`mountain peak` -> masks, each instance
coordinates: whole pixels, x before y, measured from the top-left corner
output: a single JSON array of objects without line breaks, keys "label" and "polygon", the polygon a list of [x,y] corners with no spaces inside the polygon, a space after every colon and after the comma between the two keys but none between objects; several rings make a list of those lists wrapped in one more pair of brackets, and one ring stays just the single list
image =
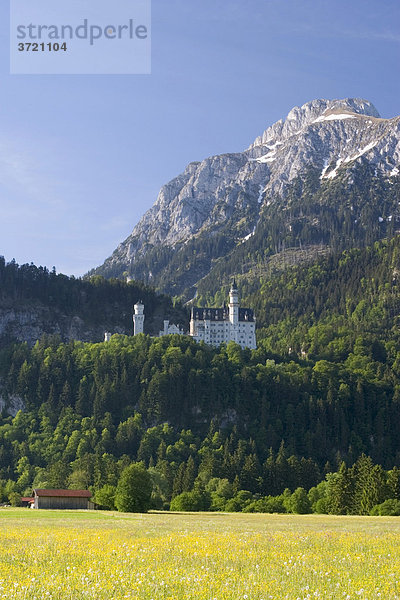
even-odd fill
[{"label": "mountain peak", "polygon": [[306,103],[302,107],[295,106],[288,114],[286,118],[278,121],[257,138],[250,148],[266,144],[278,136],[285,139],[294,135],[313,123],[324,120],[323,117],[335,114],[353,114],[380,118],[379,113],[373,104],[367,100],[359,98],[347,98],[343,99],[316,99]]},{"label": "mountain peak", "polygon": [[294,107],[288,114],[286,120],[294,120],[302,117],[307,120],[311,120],[320,116],[327,112],[334,112],[341,111],[379,118],[381,117],[373,104],[367,100],[359,98],[346,98],[344,99],[335,99],[331,100],[323,99],[316,99],[306,103],[301,107]]}]

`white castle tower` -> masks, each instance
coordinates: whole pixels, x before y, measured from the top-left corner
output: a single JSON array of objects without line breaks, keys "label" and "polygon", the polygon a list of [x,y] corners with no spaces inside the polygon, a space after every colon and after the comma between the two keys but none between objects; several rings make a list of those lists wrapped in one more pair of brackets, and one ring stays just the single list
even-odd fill
[{"label": "white castle tower", "polygon": [[230,339],[238,343],[239,325],[239,303],[238,292],[235,280],[233,280],[230,291],[229,300],[229,310],[230,334]]},{"label": "white castle tower", "polygon": [[133,317],[134,329],[134,335],[138,335],[139,333],[143,333],[144,321],[145,317],[144,312],[144,306],[142,302],[138,301],[134,306],[134,313]]}]

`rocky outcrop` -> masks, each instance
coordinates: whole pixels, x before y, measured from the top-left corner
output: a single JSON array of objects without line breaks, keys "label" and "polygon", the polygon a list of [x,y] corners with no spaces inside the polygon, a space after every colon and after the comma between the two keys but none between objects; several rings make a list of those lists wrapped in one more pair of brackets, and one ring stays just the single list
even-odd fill
[{"label": "rocky outcrop", "polygon": [[22,398],[16,395],[7,396],[1,389],[0,385],[0,413],[2,412],[8,415],[15,416],[19,410],[25,410],[25,404]]},{"label": "rocky outcrop", "polygon": [[[0,342],[26,342],[32,346],[41,338],[43,334],[58,335],[64,341],[78,340],[86,342],[99,342],[104,340],[104,332],[109,330],[109,324],[89,325],[78,316],[69,316],[45,306],[36,305],[36,306],[12,308],[0,307]],[[112,333],[132,334],[132,331],[126,331],[119,327],[112,329]]]},{"label": "rocky outcrop", "polygon": [[389,176],[397,174],[400,161],[400,116],[393,119],[381,119],[375,107],[367,101],[358,99],[331,100],[316,100],[307,104],[300,108],[296,107],[289,113],[285,121],[276,123],[250,146],[250,151],[257,162],[262,162],[268,165],[268,178],[265,189],[271,194],[284,192],[285,185],[291,181],[309,165],[320,169],[322,178],[334,178],[339,167],[362,160],[363,157]]}]

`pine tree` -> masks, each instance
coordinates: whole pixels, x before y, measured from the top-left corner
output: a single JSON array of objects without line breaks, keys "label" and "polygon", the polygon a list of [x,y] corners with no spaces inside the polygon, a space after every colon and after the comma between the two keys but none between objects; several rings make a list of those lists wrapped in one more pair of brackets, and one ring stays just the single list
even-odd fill
[{"label": "pine tree", "polygon": [[347,468],[344,460],[340,465],[338,472],[333,475],[330,481],[328,503],[328,509],[331,514],[343,515],[351,513],[352,503],[354,488],[351,474]]},{"label": "pine tree", "polygon": [[172,494],[172,498],[176,497],[184,491],[183,488],[183,481],[185,474],[186,466],[184,462],[182,462],[179,466],[173,482]]},{"label": "pine tree", "polygon": [[400,500],[400,470],[396,465],[393,469],[388,472],[387,477],[387,485],[389,497],[395,499]]},{"label": "pine tree", "polygon": [[191,455],[188,459],[184,473],[182,483],[182,491],[192,491],[193,487],[196,476],[196,469],[194,460]]},{"label": "pine tree", "polygon": [[372,507],[382,502],[385,494],[386,479],[383,473],[383,469],[374,465],[370,457],[363,453],[352,468],[355,485],[352,510],[353,514],[369,515]]},{"label": "pine tree", "polygon": [[259,462],[256,454],[249,454],[245,459],[244,464],[239,477],[241,486],[241,490],[242,489],[255,493],[259,491],[260,487],[260,479],[261,471]]}]

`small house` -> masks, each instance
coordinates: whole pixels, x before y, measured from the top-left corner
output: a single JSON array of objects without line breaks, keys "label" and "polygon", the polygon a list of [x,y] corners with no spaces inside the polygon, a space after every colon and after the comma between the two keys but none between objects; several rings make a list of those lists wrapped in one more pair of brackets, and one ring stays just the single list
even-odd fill
[{"label": "small house", "polygon": [[34,498],[32,497],[21,497],[21,505],[24,507],[30,507],[33,503],[34,502]]},{"label": "small house", "polygon": [[90,491],[86,490],[47,489],[33,489],[33,501],[32,508],[39,509],[94,509],[94,504],[90,500],[92,495]]}]

